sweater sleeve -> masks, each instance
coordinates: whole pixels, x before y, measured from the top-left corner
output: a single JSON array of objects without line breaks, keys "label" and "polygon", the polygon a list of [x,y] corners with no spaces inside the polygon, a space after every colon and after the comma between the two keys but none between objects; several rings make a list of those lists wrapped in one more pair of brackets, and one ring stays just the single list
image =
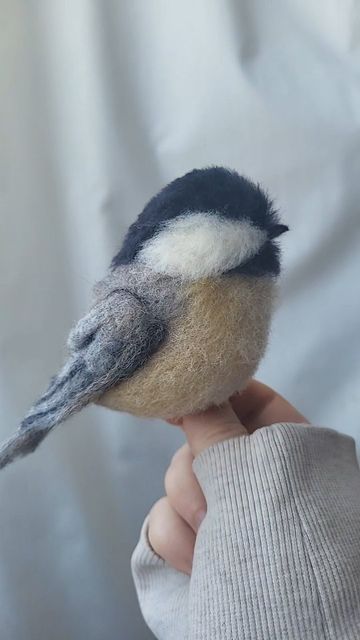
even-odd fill
[{"label": "sweater sleeve", "polygon": [[[151,586],[145,575],[149,565],[146,561],[134,561],[135,579],[141,605],[144,592],[158,592],[152,610],[152,629],[160,640],[236,640],[354,640],[360,638],[360,474],[353,440],[332,430],[291,424],[277,424],[260,430],[251,435],[225,441],[206,450],[194,460],[194,470],[206,497],[208,510],[197,536],[191,580],[163,564]],[[156,607],[165,608],[171,597],[173,614],[183,622],[175,629],[159,628],[154,617]],[[174,575],[182,579],[179,589],[179,600],[174,599]],[[147,544],[143,537],[140,548]],[[142,607],[146,620],[150,617]]]},{"label": "sweater sleeve", "polygon": [[148,526],[148,518],[146,518],[141,531],[140,539],[132,557],[132,572],[142,614],[147,624],[158,640],[188,640],[188,602],[190,578],[185,574],[177,571],[171,567],[154,552],[149,543],[147,534]]}]

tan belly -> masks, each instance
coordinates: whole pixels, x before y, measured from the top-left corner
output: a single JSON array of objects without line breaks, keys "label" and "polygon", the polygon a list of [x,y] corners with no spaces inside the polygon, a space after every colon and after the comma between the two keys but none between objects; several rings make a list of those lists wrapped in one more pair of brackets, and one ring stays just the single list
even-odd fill
[{"label": "tan belly", "polygon": [[168,339],[147,364],[130,378],[107,392],[100,398],[99,403],[110,408],[142,416],[167,418],[176,417],[196,412],[225,401],[232,393],[243,388],[254,373],[266,347],[273,298],[274,282],[269,278],[247,278],[242,275],[200,281],[192,284],[184,291],[185,311],[179,322],[170,326]]}]

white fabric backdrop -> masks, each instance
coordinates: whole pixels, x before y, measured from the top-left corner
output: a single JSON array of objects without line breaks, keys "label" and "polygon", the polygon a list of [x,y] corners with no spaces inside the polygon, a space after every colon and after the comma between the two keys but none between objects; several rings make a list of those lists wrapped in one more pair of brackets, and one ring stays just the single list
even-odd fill
[{"label": "white fabric backdrop", "polygon": [[[360,377],[359,339],[360,195],[360,29],[359,4],[351,0],[183,0],[177,3],[166,0],[0,0],[1,100],[1,221],[0,434],[8,436],[62,361],[64,339],[72,323],[86,310],[91,284],[103,274],[126,229],[146,201],[162,184],[191,168],[216,163],[231,166],[266,184],[292,230],[284,239],[284,272],[281,302],[274,321],[271,344],[258,376],[288,397],[315,422],[335,427],[360,439],[359,423]],[[98,408],[90,408],[50,436],[39,452],[0,474],[0,624],[2,640],[102,640],[151,638],[139,616],[129,568],[129,557],[145,512],[162,490],[162,472],[182,436],[168,426],[147,423]]]}]

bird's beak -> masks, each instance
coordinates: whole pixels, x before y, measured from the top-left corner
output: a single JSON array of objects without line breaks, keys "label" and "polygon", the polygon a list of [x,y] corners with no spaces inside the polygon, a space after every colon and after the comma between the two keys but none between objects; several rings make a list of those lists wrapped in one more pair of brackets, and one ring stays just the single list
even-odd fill
[{"label": "bird's beak", "polygon": [[289,231],[289,227],[286,225],[281,224],[277,224],[272,226],[269,230],[268,235],[270,239],[272,239],[276,238],[286,232]]}]

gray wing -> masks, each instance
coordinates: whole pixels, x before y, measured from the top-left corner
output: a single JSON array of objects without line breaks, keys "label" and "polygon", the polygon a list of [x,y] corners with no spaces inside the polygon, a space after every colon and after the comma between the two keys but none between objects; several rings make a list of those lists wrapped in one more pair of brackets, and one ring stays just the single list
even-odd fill
[{"label": "gray wing", "polygon": [[89,403],[95,400],[107,390],[130,376],[148,360],[165,338],[166,330],[164,322],[153,315],[145,301],[126,289],[118,289],[113,291],[104,299],[93,307],[89,313],[79,322],[71,332],[68,341],[70,355],[62,370],[52,380],[47,390],[34,405],[24,419],[18,430],[0,449],[0,469],[18,457],[34,451],[50,430]]}]

